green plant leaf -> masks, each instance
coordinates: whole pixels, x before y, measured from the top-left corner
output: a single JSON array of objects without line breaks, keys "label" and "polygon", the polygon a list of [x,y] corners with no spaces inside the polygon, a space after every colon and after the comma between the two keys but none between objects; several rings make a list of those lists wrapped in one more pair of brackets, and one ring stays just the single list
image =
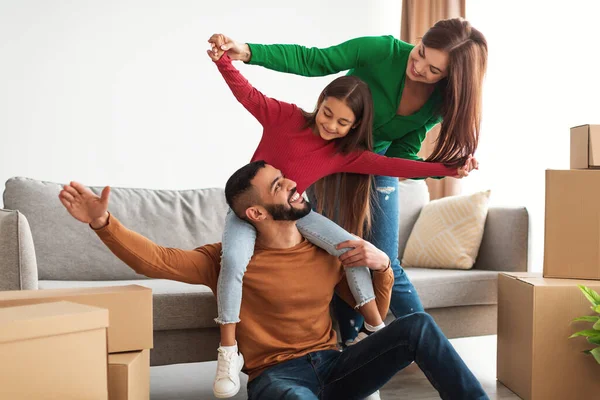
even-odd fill
[{"label": "green plant leaf", "polygon": [[582,316],[584,317],[579,317],[574,319],[573,322],[581,321],[590,322],[597,322],[600,320],[600,316]]},{"label": "green plant leaf", "polygon": [[595,312],[600,314],[600,306],[596,306],[592,307],[592,308]]},{"label": "green plant leaf", "polygon": [[600,320],[598,321],[596,321],[593,326],[593,329],[600,332]]},{"label": "green plant leaf", "polygon": [[600,295],[596,292],[594,290],[582,285],[578,285],[578,286],[587,299],[595,306],[600,306]]},{"label": "green plant leaf", "polygon": [[593,348],[590,352],[594,357],[597,363],[600,364],[600,347]]},{"label": "green plant leaf", "polygon": [[587,341],[591,344],[594,344],[600,346],[600,336],[596,336],[594,337],[587,337]]},{"label": "green plant leaf", "polygon": [[578,336],[589,337],[596,337],[600,338],[600,332],[595,330],[589,329],[591,330],[583,330],[575,333],[570,336],[569,338],[580,337]]}]

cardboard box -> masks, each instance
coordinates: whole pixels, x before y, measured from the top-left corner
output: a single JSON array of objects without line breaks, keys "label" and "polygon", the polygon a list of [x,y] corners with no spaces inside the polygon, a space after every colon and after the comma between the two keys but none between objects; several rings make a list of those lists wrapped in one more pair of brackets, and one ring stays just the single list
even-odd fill
[{"label": "cardboard box", "polygon": [[600,168],[600,125],[591,125],[587,124],[571,128],[570,137],[570,169]]},{"label": "cardboard box", "polygon": [[143,351],[113,354],[109,355],[108,360],[108,382],[109,400],[148,400],[150,395],[150,363],[149,350],[143,350]]},{"label": "cardboard box", "polygon": [[546,170],[545,231],[543,276],[551,278],[594,279],[600,279],[600,170]]},{"label": "cardboard box", "polygon": [[67,302],[57,302],[0,309],[0,398],[13,400],[50,399],[70,399],[74,400],[93,399],[107,400],[107,342],[108,310]]},{"label": "cardboard box", "polygon": [[109,309],[108,348],[109,353],[143,350],[153,348],[152,303],[152,293],[151,289],[136,285],[93,288],[56,289],[46,290],[12,291],[0,292],[0,307],[9,307],[47,302],[55,302],[61,300]]},{"label": "cardboard box", "polygon": [[592,357],[581,352],[596,347],[580,337],[569,339],[570,335],[580,330],[591,329],[591,324],[584,322],[571,323],[574,318],[586,315],[594,315],[589,302],[576,285],[581,284],[600,292],[600,281],[579,281],[564,279],[545,279],[538,274],[512,273],[499,275],[498,289],[498,328],[497,373],[498,380],[522,398],[526,400],[551,399],[583,399],[593,397],[600,392],[600,365]]}]

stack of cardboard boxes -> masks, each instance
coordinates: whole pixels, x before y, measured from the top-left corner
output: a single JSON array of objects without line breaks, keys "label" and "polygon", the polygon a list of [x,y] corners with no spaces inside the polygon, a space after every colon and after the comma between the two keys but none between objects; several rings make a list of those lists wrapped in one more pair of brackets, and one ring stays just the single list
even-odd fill
[{"label": "stack of cardboard boxes", "polygon": [[135,285],[98,288],[90,288],[0,292],[0,399],[72,399],[149,400],[149,352],[153,345],[152,310],[152,293],[150,289]]},{"label": "stack of cardboard boxes", "polygon": [[600,396],[600,366],[592,357],[582,352],[595,347],[582,338],[568,339],[576,331],[592,328],[589,322],[572,323],[574,318],[586,315],[596,315],[590,308],[590,304],[576,285],[585,285],[600,293],[600,125],[585,125],[571,129],[571,170],[546,170],[545,235],[543,275],[527,273],[508,273],[499,275],[498,292],[498,348],[497,371],[498,380],[525,400],[550,399],[586,399]]}]

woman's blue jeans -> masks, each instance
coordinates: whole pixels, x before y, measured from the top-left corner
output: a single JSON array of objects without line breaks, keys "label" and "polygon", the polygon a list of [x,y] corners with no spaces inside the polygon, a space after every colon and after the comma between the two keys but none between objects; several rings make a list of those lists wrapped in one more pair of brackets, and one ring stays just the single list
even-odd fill
[{"label": "woman's blue jeans", "polygon": [[[399,262],[398,257],[399,224],[400,212],[399,208],[398,179],[393,177],[374,176],[374,187],[377,199],[372,208],[372,229],[365,239],[387,254],[391,261],[395,279],[393,288],[390,308],[395,317],[398,318],[414,312],[423,312],[424,308],[416,291]],[[362,316],[345,303],[339,296],[335,295],[333,301],[334,314],[338,322],[343,342],[354,339],[363,323]]]}]

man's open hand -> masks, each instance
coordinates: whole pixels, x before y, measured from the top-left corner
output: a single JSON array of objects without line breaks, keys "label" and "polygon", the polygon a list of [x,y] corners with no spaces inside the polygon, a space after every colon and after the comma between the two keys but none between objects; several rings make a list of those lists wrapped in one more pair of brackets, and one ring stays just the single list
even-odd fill
[{"label": "man's open hand", "polygon": [[100,196],[93,193],[90,189],[79,183],[72,181],[69,185],[65,185],[59,195],[60,200],[70,214],[76,219],[82,222],[90,224],[94,228],[100,228],[106,225],[108,218],[108,205],[110,193],[110,187],[105,187]]}]

